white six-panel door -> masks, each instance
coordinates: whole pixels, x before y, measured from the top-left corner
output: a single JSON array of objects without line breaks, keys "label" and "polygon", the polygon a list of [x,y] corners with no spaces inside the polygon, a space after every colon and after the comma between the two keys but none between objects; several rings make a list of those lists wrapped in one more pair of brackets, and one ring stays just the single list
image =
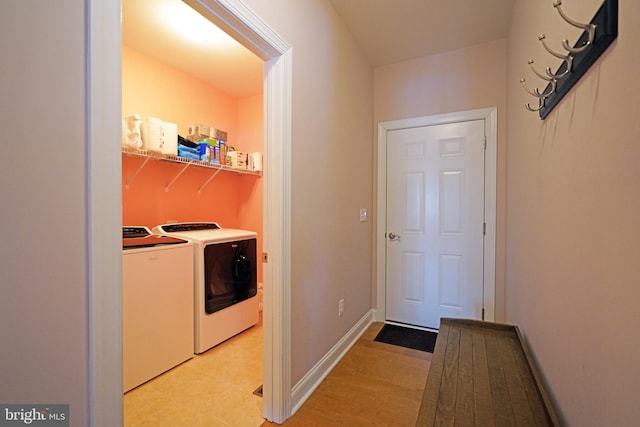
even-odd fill
[{"label": "white six-panel door", "polygon": [[440,317],[481,318],[483,305],[484,191],[485,139],[485,120],[468,121],[387,131],[386,198],[386,320],[437,329]]}]

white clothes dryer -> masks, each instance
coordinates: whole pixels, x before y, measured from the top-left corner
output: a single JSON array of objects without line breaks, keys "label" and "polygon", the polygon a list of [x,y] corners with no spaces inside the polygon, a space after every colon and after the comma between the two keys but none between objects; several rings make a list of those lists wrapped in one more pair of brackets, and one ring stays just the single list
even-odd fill
[{"label": "white clothes dryer", "polygon": [[194,244],[194,295],[195,353],[199,354],[258,323],[259,317],[259,299],[257,295],[257,232],[235,229],[224,229],[214,222],[190,222],[159,225],[153,228],[153,233],[186,239]]},{"label": "white clothes dryer", "polygon": [[193,308],[193,244],[183,239],[153,235],[147,227],[123,227],[122,288],[123,355],[123,391],[126,392],[193,357],[194,339]]}]

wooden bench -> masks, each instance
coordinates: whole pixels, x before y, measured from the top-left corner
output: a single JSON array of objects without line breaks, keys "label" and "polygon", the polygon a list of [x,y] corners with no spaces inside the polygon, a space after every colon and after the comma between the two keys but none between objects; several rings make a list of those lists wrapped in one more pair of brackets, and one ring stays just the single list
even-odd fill
[{"label": "wooden bench", "polygon": [[518,328],[514,326],[470,320],[442,318],[416,426],[439,426],[446,425],[459,427],[474,426],[558,426],[559,422],[530,357]]}]

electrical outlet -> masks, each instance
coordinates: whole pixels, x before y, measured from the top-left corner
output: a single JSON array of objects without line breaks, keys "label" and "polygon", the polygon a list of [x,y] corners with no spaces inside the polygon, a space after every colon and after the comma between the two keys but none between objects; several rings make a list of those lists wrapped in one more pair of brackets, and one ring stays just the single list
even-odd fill
[{"label": "electrical outlet", "polygon": [[340,299],[339,302],[338,309],[338,313],[339,317],[342,317],[344,313],[344,299]]}]

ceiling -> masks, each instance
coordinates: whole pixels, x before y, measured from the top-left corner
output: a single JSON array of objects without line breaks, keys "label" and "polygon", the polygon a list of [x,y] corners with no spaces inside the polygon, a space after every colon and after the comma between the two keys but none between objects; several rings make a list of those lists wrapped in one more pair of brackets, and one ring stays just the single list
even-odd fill
[{"label": "ceiling", "polygon": [[[263,61],[212,24],[180,0],[122,0],[122,40],[123,44],[196,78],[234,97],[244,97],[263,93]],[[200,21],[205,21],[206,26],[216,31],[206,39],[196,40],[198,34]],[[183,14],[194,14],[197,21],[185,24],[182,20]]]},{"label": "ceiling", "polygon": [[[506,37],[514,0],[329,0],[363,50],[374,67],[457,49]],[[263,88],[263,61],[227,35],[227,43],[196,41],[190,39],[197,33],[195,24],[183,24],[178,22],[179,15],[193,11],[180,0],[122,0],[122,36],[124,44],[201,80],[235,97],[244,97],[261,93]]]},{"label": "ceiling", "polygon": [[330,0],[338,14],[346,24],[374,67],[462,48],[507,37],[510,18],[514,0]]}]

